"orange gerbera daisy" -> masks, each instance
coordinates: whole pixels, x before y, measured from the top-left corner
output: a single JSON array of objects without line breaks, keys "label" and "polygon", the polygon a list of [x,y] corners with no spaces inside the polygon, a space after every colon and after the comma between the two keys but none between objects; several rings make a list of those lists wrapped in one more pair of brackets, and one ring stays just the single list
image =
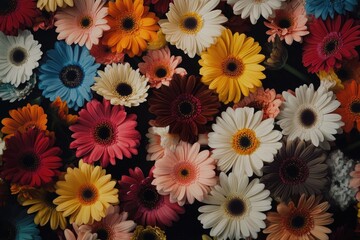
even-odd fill
[{"label": "orange gerbera daisy", "polygon": [[57,111],[58,117],[68,125],[71,125],[77,122],[78,116],[76,115],[69,114],[69,110],[66,101],[62,101],[60,97],[59,96],[51,103],[51,107],[55,109]]},{"label": "orange gerbera daisy", "polygon": [[0,122],[5,126],[1,130],[2,134],[7,134],[6,139],[14,135],[16,131],[20,131],[21,133],[25,132],[29,129],[34,128],[41,130],[47,130],[47,114],[45,114],[43,108],[37,105],[33,105],[27,104],[27,106],[21,108],[15,109],[9,111],[10,118],[5,118]]},{"label": "orange gerbera daisy", "polygon": [[316,197],[313,195],[307,199],[303,193],[296,207],[293,201],[291,201],[287,204],[283,202],[277,205],[277,212],[268,212],[267,219],[269,223],[267,228],[263,232],[270,235],[267,236],[267,240],[313,240],[318,239],[325,240],[329,239],[326,233],[331,233],[330,229],[324,226],[332,223],[333,221],[332,214],[326,212],[330,206],[328,202],[324,202],[320,203],[320,198]]},{"label": "orange gerbera daisy", "polygon": [[348,133],[352,130],[356,122],[356,127],[359,132],[360,130],[360,85],[354,80],[351,81],[344,83],[344,89],[340,91],[336,94],[338,100],[340,101],[341,105],[336,111],[342,116],[342,120],[345,124],[343,127],[344,131]]},{"label": "orange gerbera daisy", "polygon": [[155,14],[149,11],[149,7],[143,5],[143,0],[116,0],[116,2],[109,2],[108,15],[106,18],[111,29],[104,33],[103,44],[108,45],[113,52],[122,52],[127,53],[131,58],[135,55],[140,55],[143,51],[147,49],[147,42],[152,41],[157,39],[157,31],[159,30],[159,26],[157,25],[158,19]]}]

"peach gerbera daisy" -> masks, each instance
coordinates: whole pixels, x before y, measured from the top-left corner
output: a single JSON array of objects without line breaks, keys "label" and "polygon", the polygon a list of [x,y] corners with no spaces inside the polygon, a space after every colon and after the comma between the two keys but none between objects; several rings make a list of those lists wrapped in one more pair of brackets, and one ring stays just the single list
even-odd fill
[{"label": "peach gerbera daisy", "polygon": [[147,42],[157,39],[157,31],[159,30],[159,26],[157,25],[158,19],[155,14],[149,11],[149,7],[143,6],[143,0],[117,0],[114,2],[109,1],[109,13],[106,18],[111,29],[104,34],[103,43],[109,46],[113,52],[122,52],[127,53],[131,58],[135,55],[140,55],[147,47]]},{"label": "peach gerbera daisy", "polygon": [[153,173],[155,179],[151,183],[156,186],[157,191],[162,195],[166,195],[170,194],[170,202],[177,202],[181,207],[187,202],[191,204],[197,199],[198,201],[202,201],[206,195],[210,192],[210,187],[215,186],[217,182],[217,179],[215,171],[216,165],[214,159],[210,157],[210,152],[206,150],[200,152],[200,144],[198,143],[191,144],[184,142],[180,142],[174,151],[166,150],[163,158],[155,162],[155,168]]},{"label": "peach gerbera daisy", "polygon": [[271,29],[265,32],[270,36],[267,41],[275,42],[275,36],[278,35],[281,40],[285,40],[286,44],[291,45],[293,41],[300,42],[302,41],[302,37],[308,34],[306,23],[307,23],[307,19],[305,10],[303,5],[298,3],[297,1],[293,1],[290,3],[286,4],[284,8],[275,11],[275,17],[268,18],[269,22],[264,21],[264,24]]},{"label": "peach gerbera daisy", "polygon": [[86,45],[87,49],[91,49],[93,44],[97,45],[99,42],[99,38],[101,38],[103,34],[103,31],[109,30],[110,28],[105,19],[105,17],[108,13],[108,9],[104,5],[104,1],[98,0],[95,1],[91,0],[74,0],[74,7],[70,8],[65,8],[58,10],[55,16],[56,22],[55,20],[56,32],[59,33],[57,40],[65,40],[68,45],[75,43],[81,46]]},{"label": "peach gerbera daisy", "polygon": [[355,197],[356,197],[357,200],[360,201],[360,163],[359,163],[355,165],[355,170],[350,173],[351,179],[349,185],[350,187],[358,190]]},{"label": "peach gerbera daisy", "polygon": [[320,198],[316,197],[313,195],[308,198],[307,199],[304,194],[300,198],[297,207],[292,200],[287,204],[283,202],[277,205],[277,212],[272,212],[268,213],[267,219],[269,223],[267,227],[263,232],[270,235],[267,236],[267,240],[312,240],[317,239],[326,240],[330,238],[326,235],[332,231],[323,225],[330,225],[333,221],[332,214],[326,212],[330,206],[328,202],[324,202],[320,203]]},{"label": "peach gerbera daisy", "polygon": [[179,74],[183,76],[187,74],[186,70],[183,68],[176,68],[182,61],[182,56],[172,56],[168,47],[167,47],[157,50],[150,50],[147,55],[143,57],[144,63],[139,63],[138,66],[141,73],[145,75],[149,79],[150,87],[154,87],[159,88],[163,85],[169,86],[171,80],[174,74]]}]

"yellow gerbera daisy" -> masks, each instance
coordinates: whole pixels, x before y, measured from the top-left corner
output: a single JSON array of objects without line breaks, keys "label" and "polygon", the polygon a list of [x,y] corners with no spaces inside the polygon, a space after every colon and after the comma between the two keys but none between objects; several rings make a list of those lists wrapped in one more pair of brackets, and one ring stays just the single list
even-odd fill
[{"label": "yellow gerbera daisy", "polygon": [[43,189],[33,189],[31,193],[33,197],[26,200],[21,204],[24,206],[31,206],[27,211],[28,214],[31,214],[37,212],[34,218],[35,224],[40,224],[40,226],[44,226],[46,224],[50,221],[50,225],[51,229],[56,230],[60,226],[61,229],[65,229],[67,224],[65,218],[61,212],[56,211],[56,205],[52,202],[58,195],[53,192],[47,191]]},{"label": "yellow gerbera daisy", "polygon": [[344,89],[344,84],[343,86],[342,82],[335,72],[334,69],[329,69],[331,70],[327,72],[323,70],[318,72],[317,75],[321,81],[329,81],[333,87],[332,86],[330,90],[332,90],[335,92],[339,91],[340,90]]},{"label": "yellow gerbera daisy", "polygon": [[64,177],[66,181],[58,181],[56,184],[56,192],[59,196],[53,202],[57,205],[56,210],[62,212],[64,217],[70,216],[70,223],[74,222],[78,225],[85,224],[92,224],[94,220],[99,221],[106,215],[106,211],[110,204],[118,204],[119,201],[118,196],[118,191],[115,187],[116,181],[111,181],[111,175],[109,174],[105,175],[107,171],[98,166],[94,166],[89,164],[83,163],[83,160],[79,160],[79,168],[67,168],[67,172]]},{"label": "yellow gerbera daisy", "polygon": [[265,78],[265,75],[261,72],[266,69],[260,64],[265,58],[265,56],[258,53],[262,50],[257,41],[256,43],[252,37],[248,37],[244,34],[235,33],[234,36],[229,29],[225,29],[215,44],[211,46],[201,54],[201,58],[198,63],[202,66],[199,73],[202,75],[202,82],[208,85],[210,89],[214,89],[219,95],[219,99],[226,104],[230,102],[237,102],[241,99],[241,95],[248,96],[250,91],[254,92],[257,88],[262,86],[262,82],[260,80]]}]

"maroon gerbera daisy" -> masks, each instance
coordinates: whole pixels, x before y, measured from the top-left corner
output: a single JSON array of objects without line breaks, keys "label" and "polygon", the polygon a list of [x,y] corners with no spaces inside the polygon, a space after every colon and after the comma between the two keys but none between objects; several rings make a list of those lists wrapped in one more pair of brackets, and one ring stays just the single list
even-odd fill
[{"label": "maroon gerbera daisy", "polygon": [[174,75],[169,87],[164,86],[159,89],[154,91],[154,95],[149,101],[150,106],[149,111],[157,116],[153,124],[157,127],[163,127],[170,126],[169,133],[178,134],[180,135],[181,140],[188,142],[195,142],[198,134],[206,132],[206,122],[213,120],[214,116],[218,113],[220,105],[217,95],[194,76],[182,77],[178,75]]},{"label": "maroon gerbera daisy", "polygon": [[340,15],[333,19],[327,18],[325,22],[321,19],[316,19],[310,24],[309,28],[310,34],[305,39],[303,55],[302,61],[305,67],[307,67],[309,72],[313,73],[322,70],[329,71],[332,67],[339,68],[344,60],[359,56],[355,48],[356,46],[360,45],[360,26],[355,24],[353,19],[345,19]]},{"label": "maroon gerbera daisy", "polygon": [[161,195],[156,191],[156,187],[150,183],[154,180],[152,172],[153,168],[149,171],[149,176],[145,178],[141,169],[137,167],[133,170],[129,169],[130,176],[123,175],[119,182],[120,186],[120,202],[123,206],[124,211],[129,212],[129,218],[142,225],[161,226],[171,226],[173,222],[179,219],[178,215],[185,212],[184,208],[175,203],[171,203],[169,199],[169,195]]},{"label": "maroon gerbera daisy", "polygon": [[35,18],[40,14],[36,6],[36,0],[0,0],[0,31],[4,32],[7,35],[16,35],[18,30],[18,29],[22,29],[26,27],[31,27]]},{"label": "maroon gerbera daisy", "polygon": [[6,149],[3,155],[3,170],[1,173],[1,177],[13,183],[35,187],[42,186],[52,181],[55,176],[59,174],[58,170],[62,165],[62,161],[59,156],[61,153],[61,148],[53,146],[55,140],[45,135],[45,131],[40,131],[34,128],[22,133],[16,132],[14,136],[6,140]]},{"label": "maroon gerbera daisy", "polygon": [[154,4],[154,10],[157,14],[161,16],[162,15],[166,13],[169,9],[169,4],[173,2],[173,0],[145,0],[144,3],[146,5]]}]

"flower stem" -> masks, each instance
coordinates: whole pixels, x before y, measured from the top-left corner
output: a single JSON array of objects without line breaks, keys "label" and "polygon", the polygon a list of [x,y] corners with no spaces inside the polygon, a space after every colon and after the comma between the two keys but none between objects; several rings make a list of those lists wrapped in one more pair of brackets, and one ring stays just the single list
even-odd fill
[{"label": "flower stem", "polygon": [[309,84],[311,83],[305,74],[302,73],[293,67],[286,63],[285,63],[283,67],[283,69],[284,69],[295,76],[299,79],[303,81],[304,83]]}]

